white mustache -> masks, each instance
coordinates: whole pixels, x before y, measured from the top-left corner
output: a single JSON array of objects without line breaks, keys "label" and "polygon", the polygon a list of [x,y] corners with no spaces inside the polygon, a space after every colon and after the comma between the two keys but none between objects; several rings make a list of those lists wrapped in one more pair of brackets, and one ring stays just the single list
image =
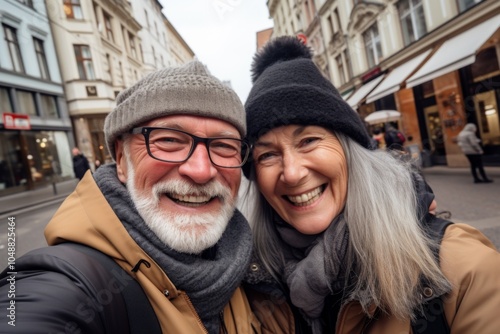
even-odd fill
[{"label": "white mustache", "polygon": [[179,199],[192,197],[211,198],[217,197],[224,201],[230,200],[232,196],[229,188],[223,185],[218,181],[214,180],[204,185],[197,185],[186,182],[182,180],[167,180],[158,183],[153,186],[152,191],[156,201],[167,192],[172,197]]}]

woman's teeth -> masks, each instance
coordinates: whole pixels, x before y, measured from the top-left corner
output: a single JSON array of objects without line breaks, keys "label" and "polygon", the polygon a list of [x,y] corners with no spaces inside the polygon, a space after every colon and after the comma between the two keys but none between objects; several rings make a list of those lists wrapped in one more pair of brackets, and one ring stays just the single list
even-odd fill
[{"label": "woman's teeth", "polygon": [[294,205],[301,206],[306,206],[311,204],[320,197],[320,196],[322,192],[322,187],[320,186],[310,192],[295,196],[287,196],[288,200],[294,204]]}]

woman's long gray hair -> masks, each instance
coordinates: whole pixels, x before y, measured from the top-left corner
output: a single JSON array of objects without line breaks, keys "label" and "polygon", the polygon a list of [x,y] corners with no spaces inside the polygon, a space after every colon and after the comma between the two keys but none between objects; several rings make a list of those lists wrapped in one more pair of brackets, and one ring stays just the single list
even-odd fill
[{"label": "woman's long gray hair", "polygon": [[[428,238],[419,223],[417,215],[417,199],[410,166],[385,151],[371,151],[364,148],[356,142],[340,133],[335,133],[344,150],[348,168],[348,190],[344,213],[349,232],[348,269],[356,274],[356,280],[348,298],[358,300],[366,311],[373,305],[390,314],[402,319],[412,318],[422,302],[422,277],[438,293],[449,292],[450,284],[441,271],[433,253],[438,246]],[[279,238],[273,222],[274,211],[261,194],[253,189],[255,201],[253,211],[250,218],[254,233],[254,242],[257,254],[270,273],[279,281],[284,263],[283,251],[288,247]],[[254,167],[249,178],[255,181]],[[257,182],[250,182],[254,187]]]}]

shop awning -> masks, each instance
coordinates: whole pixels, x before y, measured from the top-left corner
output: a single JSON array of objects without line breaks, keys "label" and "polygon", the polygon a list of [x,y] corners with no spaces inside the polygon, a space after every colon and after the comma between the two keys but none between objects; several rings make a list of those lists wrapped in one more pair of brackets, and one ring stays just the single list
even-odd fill
[{"label": "shop awning", "polygon": [[404,64],[399,66],[392,70],[378,86],[367,96],[366,103],[370,103],[375,101],[381,98],[391,94],[399,90],[402,82],[409,77],[412,72],[419,66],[430,53],[432,49],[430,49],[425,52],[417,56]]},{"label": "shop awning", "polygon": [[346,102],[354,109],[358,109],[357,108],[359,104],[362,100],[369,93],[381,82],[384,77],[385,76],[380,76],[367,83],[362,86],[357,90],[348,98]]},{"label": "shop awning", "polygon": [[350,90],[346,92],[345,91],[342,95],[341,93],[341,97],[345,100],[347,100],[348,97],[352,95],[353,91],[354,90]]},{"label": "shop awning", "polygon": [[421,68],[412,76],[408,79],[406,87],[413,87],[433,79],[437,77],[474,63],[476,54],[481,48],[500,27],[500,13],[492,18],[483,22],[472,28],[444,42],[439,48]]}]

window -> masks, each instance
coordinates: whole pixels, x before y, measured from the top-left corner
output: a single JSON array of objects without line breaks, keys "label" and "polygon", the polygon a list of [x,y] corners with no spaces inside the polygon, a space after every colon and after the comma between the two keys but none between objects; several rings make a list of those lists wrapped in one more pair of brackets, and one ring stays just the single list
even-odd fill
[{"label": "window", "polygon": [[12,66],[14,71],[24,73],[24,67],[22,59],[19,45],[17,37],[17,33],[16,29],[4,24],[3,26],[6,43],[9,50],[10,58],[11,58]]},{"label": "window", "polygon": [[13,111],[12,103],[8,88],[2,87],[0,87],[0,112],[8,112],[12,113]]},{"label": "window", "polygon": [[341,31],[341,23],[339,13],[337,8],[335,8],[333,14],[334,25],[335,23],[336,25],[336,29],[337,31]]},{"label": "window", "polygon": [[46,56],[44,50],[44,44],[42,40],[35,38],[33,38],[34,45],[37,59],[40,71],[41,78],[45,79],[50,80],[50,75],[47,62]]},{"label": "window", "polygon": [[98,13],[98,7],[94,2],[93,7],[97,29],[100,33],[101,30],[101,26],[100,19]]},{"label": "window", "polygon": [[129,37],[130,51],[133,58],[137,58],[137,53],[135,43],[134,35],[130,33],[129,32]]},{"label": "window", "polygon": [[34,9],[33,5],[33,1],[31,0],[18,0],[18,2],[19,2],[33,9]]},{"label": "window", "polygon": [[123,45],[124,49],[127,49],[127,43],[126,41],[129,36],[129,35],[125,27],[122,24],[121,29],[123,41]]},{"label": "window", "polygon": [[141,58],[141,59],[144,63],[144,54],[143,50],[142,45],[143,44],[139,43],[139,47]]},{"label": "window", "polygon": [[330,36],[330,40],[333,40],[334,32],[335,34],[335,29],[333,23],[332,17],[330,14],[327,18],[327,20],[328,32]]},{"label": "window", "polygon": [[43,115],[48,117],[57,118],[59,117],[56,97],[51,95],[40,94],[41,106],[42,111],[43,109]]},{"label": "window", "polygon": [[363,34],[368,63],[368,67],[371,68],[378,65],[379,61],[382,57],[382,54],[380,37],[377,26],[378,25],[374,24]]},{"label": "window", "polygon": [[118,62],[119,75],[119,79],[122,86],[125,86],[124,73],[123,66],[121,61]]},{"label": "window", "polygon": [[423,6],[422,4],[422,0],[403,0],[398,3],[398,8],[403,36],[404,42],[406,46],[415,41],[419,39],[427,33]]},{"label": "window", "polygon": [[485,0],[457,0],[458,4],[459,12],[462,12],[467,10],[479,3]]},{"label": "window", "polygon": [[80,0],[63,0],[64,11],[66,15],[67,18],[72,19],[79,19],[79,20],[83,19],[83,16],[80,3]]},{"label": "window", "polygon": [[144,10],[146,25],[146,26],[149,31],[150,26],[149,21],[148,14],[146,10]]},{"label": "window", "polygon": [[107,71],[109,78],[110,82],[113,84],[112,67],[110,55],[107,52],[106,54],[106,58],[107,66]]},{"label": "window", "polygon": [[154,63],[155,68],[157,68],[157,62],[156,53],[154,47],[152,47],[153,65]]},{"label": "window", "polygon": [[159,37],[159,32],[157,24],[157,22],[154,22],[156,36]]},{"label": "window", "polygon": [[347,69],[347,78],[345,79],[350,80],[353,76],[352,65],[350,56],[347,49],[343,52],[346,67]]},{"label": "window", "polygon": [[74,45],[75,55],[80,79],[85,80],[95,80],[95,76],[93,66],[91,53],[89,47],[85,45]]},{"label": "window", "polygon": [[103,17],[105,26],[106,34],[106,38],[111,41],[114,42],[114,40],[111,17],[108,13],[104,12],[103,13]]},{"label": "window", "polygon": [[18,112],[21,114],[25,114],[29,115],[36,116],[38,115],[35,102],[35,95],[33,92],[21,90],[17,90],[16,92],[17,98],[17,104],[19,108]]},{"label": "window", "polygon": [[340,81],[340,85],[346,84],[345,83],[346,81],[344,64],[342,59],[342,55],[340,53],[336,58],[337,67],[338,67]]}]

